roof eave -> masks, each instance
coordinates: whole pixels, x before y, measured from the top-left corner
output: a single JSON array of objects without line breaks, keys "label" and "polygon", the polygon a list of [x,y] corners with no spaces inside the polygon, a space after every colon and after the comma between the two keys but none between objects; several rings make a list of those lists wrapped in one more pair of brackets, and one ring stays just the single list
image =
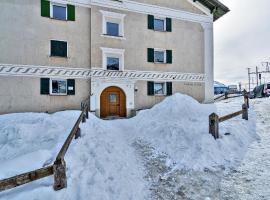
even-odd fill
[{"label": "roof eave", "polygon": [[228,7],[227,7],[219,1],[217,0],[193,0],[194,2],[198,1],[199,2],[210,10],[211,13],[213,14],[214,20],[215,21],[230,11]]}]

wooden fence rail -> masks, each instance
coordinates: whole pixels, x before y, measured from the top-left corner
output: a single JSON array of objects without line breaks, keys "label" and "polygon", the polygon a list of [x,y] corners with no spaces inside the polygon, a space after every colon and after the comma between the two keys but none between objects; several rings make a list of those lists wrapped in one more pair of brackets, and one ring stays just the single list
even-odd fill
[{"label": "wooden fence rail", "polygon": [[220,138],[219,137],[219,123],[220,123],[233,118],[237,116],[242,114],[242,119],[248,120],[248,107],[246,103],[245,102],[242,106],[242,110],[226,115],[222,117],[219,117],[216,113],[212,113],[209,117],[209,133],[216,139]]},{"label": "wooden fence rail", "polygon": [[0,192],[5,190],[9,189],[25,184],[42,178],[53,175],[53,166],[49,166],[37,170],[25,173],[9,178],[5,179],[0,181]]},{"label": "wooden fence rail", "polygon": [[5,179],[1,180],[0,181],[0,192],[9,189],[28,183],[49,176],[54,175],[54,184],[53,186],[54,190],[59,190],[64,188],[67,187],[66,170],[66,164],[64,158],[67,151],[74,137],[76,139],[81,136],[80,135],[80,130],[79,126],[81,122],[84,123],[88,117],[89,108],[88,99],[81,103],[81,109],[82,111],[80,115],[63,145],[57,156],[55,161],[53,165],[32,171],[28,172]]}]

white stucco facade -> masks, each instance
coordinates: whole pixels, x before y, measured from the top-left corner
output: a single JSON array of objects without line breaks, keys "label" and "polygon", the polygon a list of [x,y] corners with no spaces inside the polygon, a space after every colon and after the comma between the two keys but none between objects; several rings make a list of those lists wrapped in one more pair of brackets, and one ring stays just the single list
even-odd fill
[{"label": "white stucco facade", "polygon": [[[208,103],[213,101],[214,68],[213,63],[214,58],[213,51],[213,25],[214,15],[209,9],[197,1],[187,0],[125,0],[121,1],[103,0],[52,0],[51,3],[57,3],[65,5],[70,4],[75,7],[75,20],[54,20],[51,13],[49,17],[41,16],[41,1],[31,0],[19,1],[2,0],[0,4],[3,9],[0,14],[1,38],[0,48],[2,52],[0,56],[0,91],[9,91],[8,95],[2,92],[0,102],[0,114],[15,112],[30,111],[52,112],[65,109],[80,109],[80,102],[90,97],[91,111],[100,117],[101,104],[100,100],[102,92],[107,88],[113,86],[120,88],[126,94],[126,107],[127,116],[131,116],[137,110],[148,108],[163,100],[167,95],[149,95],[148,88],[148,82],[164,83],[164,87],[168,85],[172,94],[179,92],[190,95],[201,102]],[[69,96],[62,95],[42,94],[41,83],[44,78],[50,79],[49,85],[52,79],[67,80],[73,78],[75,93]],[[171,31],[158,31],[148,29],[149,15],[165,20],[169,19],[171,26]],[[163,49],[167,58],[167,51],[171,52],[171,62],[157,63],[148,61],[148,48],[156,50]],[[67,57],[51,56],[51,40],[65,41],[67,45]],[[119,23],[119,37],[107,35],[106,25],[110,20],[115,23]],[[107,57],[119,58],[119,70],[111,71],[107,69]],[[21,91],[27,91],[30,100],[23,101],[18,94],[15,99],[10,96],[16,93],[23,95]],[[31,82],[35,83],[35,87],[31,87]],[[52,10],[52,4],[50,4],[50,13]],[[4,83],[8,80],[8,85]],[[12,15],[15,11],[16,15]]]}]

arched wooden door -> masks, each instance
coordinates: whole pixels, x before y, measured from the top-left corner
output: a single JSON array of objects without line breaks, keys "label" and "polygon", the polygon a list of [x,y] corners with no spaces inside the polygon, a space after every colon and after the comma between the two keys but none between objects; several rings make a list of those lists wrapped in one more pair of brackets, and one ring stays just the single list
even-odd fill
[{"label": "arched wooden door", "polygon": [[105,89],[102,93],[100,97],[100,117],[102,118],[111,117],[109,116],[122,117],[126,117],[126,97],[124,92],[120,88],[113,86]]}]

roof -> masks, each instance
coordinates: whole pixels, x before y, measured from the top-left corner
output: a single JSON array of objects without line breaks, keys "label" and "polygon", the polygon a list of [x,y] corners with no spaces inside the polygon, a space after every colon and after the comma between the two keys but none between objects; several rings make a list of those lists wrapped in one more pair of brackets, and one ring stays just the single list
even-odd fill
[{"label": "roof", "polygon": [[214,87],[220,87],[225,88],[226,87],[227,89],[227,86],[217,81],[214,81]]},{"label": "roof", "polygon": [[194,2],[198,1],[199,2],[203,5],[210,9],[211,13],[213,13],[214,17],[214,21],[218,19],[230,11],[228,7],[227,7],[219,1],[217,0],[193,0]]}]

